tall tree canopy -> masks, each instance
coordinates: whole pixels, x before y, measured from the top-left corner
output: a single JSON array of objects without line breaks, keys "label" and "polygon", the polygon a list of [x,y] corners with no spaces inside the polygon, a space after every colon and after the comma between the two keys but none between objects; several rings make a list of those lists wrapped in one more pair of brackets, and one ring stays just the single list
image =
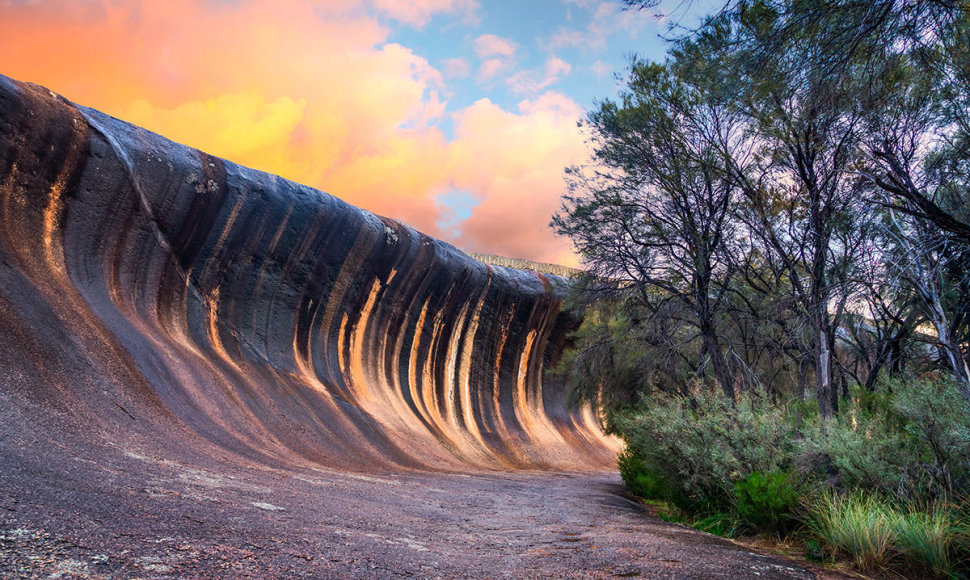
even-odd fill
[{"label": "tall tree canopy", "polygon": [[[664,327],[670,334],[665,344],[653,331],[629,332],[627,341],[649,336],[650,350],[665,349],[677,356],[653,359],[682,361],[694,378],[711,379],[729,396],[756,385],[776,393],[792,384],[801,398],[814,391],[821,417],[832,418],[850,379],[871,387],[879,372],[898,372],[907,362],[939,365],[964,384],[964,394],[970,399],[970,368],[967,364],[970,312],[970,11],[965,1],[745,0],[730,3],[697,30],[674,42],[664,64],[634,60],[619,99],[603,101],[585,120],[594,150],[590,162],[567,170],[569,190],[552,226],[573,240],[595,280],[609,282],[611,299],[631,326]],[[935,346],[935,357],[920,357],[920,340]],[[625,339],[599,333],[599,345],[612,344]],[[631,9],[654,4],[646,0],[628,0]]]}]

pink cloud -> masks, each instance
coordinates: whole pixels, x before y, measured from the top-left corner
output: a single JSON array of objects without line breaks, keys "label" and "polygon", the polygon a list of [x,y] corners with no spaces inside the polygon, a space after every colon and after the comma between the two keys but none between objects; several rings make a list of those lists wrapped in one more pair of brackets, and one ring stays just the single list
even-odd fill
[{"label": "pink cloud", "polygon": [[512,91],[517,94],[534,94],[540,92],[570,73],[572,68],[569,63],[557,57],[550,57],[545,63],[542,71],[529,70],[517,72],[507,79],[507,83]]},{"label": "pink cloud", "polygon": [[547,225],[554,211],[558,208],[563,190],[563,169],[568,165],[582,161],[586,154],[584,141],[575,124],[582,109],[565,95],[548,92],[535,99],[523,101],[517,113],[506,111],[487,99],[480,100],[457,116],[457,137],[450,147],[455,170],[454,185],[463,190],[481,192],[480,203],[460,226],[454,242],[467,249],[515,257],[526,257],[537,260],[576,263],[565,258],[572,254],[568,241],[552,237]]},{"label": "pink cloud", "polygon": [[471,72],[471,64],[464,58],[451,58],[443,60],[444,68],[444,73],[447,78],[456,79],[460,79],[467,78]]},{"label": "pink cloud", "polygon": [[493,81],[501,74],[514,66],[514,58],[519,47],[511,40],[491,34],[485,34],[476,38],[474,42],[474,49],[477,55],[482,61],[478,70],[477,78],[480,83],[487,83]]},{"label": "pink cloud", "polygon": [[371,4],[379,11],[400,22],[419,28],[427,24],[436,13],[457,13],[463,15],[463,19],[467,21],[473,21],[477,18],[476,13],[479,6],[476,0],[371,0]]},{"label": "pink cloud", "polygon": [[605,62],[601,60],[596,60],[592,65],[591,69],[598,79],[602,79],[606,77],[611,74],[614,70],[612,64]]},{"label": "pink cloud", "polygon": [[476,38],[474,42],[475,53],[482,59],[492,57],[510,58],[514,57],[518,47],[513,41],[502,37],[491,34],[485,34]]},{"label": "pink cloud", "polygon": [[486,59],[480,66],[478,74],[478,81],[484,83],[494,80],[497,77],[503,72],[512,67],[511,62],[505,59],[498,58]]}]

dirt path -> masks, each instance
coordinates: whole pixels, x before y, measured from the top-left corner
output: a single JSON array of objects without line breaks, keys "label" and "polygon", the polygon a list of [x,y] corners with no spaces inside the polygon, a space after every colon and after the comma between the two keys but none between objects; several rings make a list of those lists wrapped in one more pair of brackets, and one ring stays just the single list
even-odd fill
[{"label": "dirt path", "polygon": [[0,458],[0,531],[0,577],[170,577],[459,578],[813,578],[815,574],[785,561],[748,552],[724,540],[652,518],[638,505],[623,497],[620,479],[612,473],[352,474],[332,471],[223,467],[207,469],[120,451],[100,458],[76,456],[53,471],[45,467],[56,448],[35,452],[33,465],[25,456]]}]

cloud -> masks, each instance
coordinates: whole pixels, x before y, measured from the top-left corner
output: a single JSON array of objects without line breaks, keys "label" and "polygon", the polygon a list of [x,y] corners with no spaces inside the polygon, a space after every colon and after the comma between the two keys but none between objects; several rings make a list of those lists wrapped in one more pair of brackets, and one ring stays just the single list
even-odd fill
[{"label": "cloud", "polygon": [[563,94],[548,92],[534,99],[521,101],[517,112],[507,111],[487,99],[480,100],[456,116],[456,139],[451,146],[454,168],[454,186],[462,190],[479,192],[480,198],[470,217],[462,223],[454,242],[467,249],[515,257],[527,257],[541,261],[575,263],[568,241],[551,237],[547,225],[553,212],[558,208],[563,190],[563,168],[585,159],[586,151],[584,141],[576,126],[576,119],[583,113],[577,104]]},{"label": "cloud", "polygon": [[425,26],[436,13],[457,13],[462,15],[464,22],[469,23],[477,21],[477,15],[478,3],[474,0],[371,0],[371,4],[380,12],[400,22],[418,28]]},{"label": "cloud", "polygon": [[464,58],[450,58],[443,61],[444,71],[445,77],[451,79],[462,79],[468,77],[471,72],[471,64]]},{"label": "cloud", "polygon": [[475,39],[474,44],[474,48],[476,53],[480,58],[485,59],[490,57],[513,58],[517,50],[517,45],[513,41],[493,34],[483,34]]},{"label": "cloud", "polygon": [[245,92],[235,94],[227,94],[201,101],[188,101],[170,109],[158,108],[145,99],[136,100],[121,113],[122,117],[140,126],[151,127],[177,141],[192,143],[199,148],[253,167],[270,170],[279,168],[284,161],[276,156],[288,150],[297,128],[303,119],[307,103],[303,99],[296,101],[282,96],[269,103],[257,92]]},{"label": "cloud", "polygon": [[474,42],[474,49],[476,54],[482,61],[478,70],[477,80],[481,83],[488,83],[494,80],[504,72],[513,68],[518,46],[511,40],[491,34],[485,34],[476,38]]},{"label": "cloud", "polygon": [[567,3],[592,12],[591,18],[587,19],[588,24],[581,30],[565,27],[561,28],[544,44],[549,51],[557,51],[571,46],[594,51],[604,51],[607,47],[609,38],[613,35],[622,32],[634,38],[644,29],[652,24],[654,17],[650,11],[642,10],[623,10],[622,5],[614,1],[572,1]]},{"label": "cloud", "polygon": [[[45,85],[76,101],[133,122],[191,146],[328,191],[368,210],[399,219],[468,249],[549,261],[568,256],[568,244],[552,238],[546,225],[562,191],[562,167],[580,160],[586,151],[574,125],[581,112],[569,98],[548,92],[521,102],[513,112],[486,100],[452,112],[441,95],[451,94],[448,80],[471,74],[472,64],[458,60],[443,63],[443,73],[406,46],[388,42],[390,31],[378,17],[391,16],[416,27],[438,11],[461,12],[471,2],[434,0],[375,5],[375,0],[288,1],[260,0],[195,0],[83,2],[50,0],[43,2],[4,4],[0,27],[0,54],[4,54],[4,75]],[[511,40],[483,34],[473,44],[480,62],[478,74],[498,75],[514,64],[518,48]],[[549,59],[537,84],[568,73],[568,64]],[[454,136],[446,136],[437,126],[448,121],[454,125]],[[439,197],[451,190],[464,192],[461,198]]]},{"label": "cloud", "polygon": [[471,216],[475,207],[480,203],[480,198],[473,192],[449,188],[434,197],[439,209],[439,218],[436,225],[445,233],[452,236],[459,236],[462,222]]},{"label": "cloud", "polygon": [[608,77],[612,73],[614,69],[612,64],[606,62],[601,60],[597,60],[592,64],[591,69],[594,74],[598,79],[602,79]]},{"label": "cloud", "polygon": [[553,56],[546,60],[542,71],[527,70],[518,72],[507,78],[507,83],[512,91],[517,94],[537,94],[570,73],[572,68],[568,62]]},{"label": "cloud", "polygon": [[483,61],[479,67],[478,78],[479,83],[486,83],[493,80],[501,74],[512,67],[512,63],[506,59],[496,58]]}]

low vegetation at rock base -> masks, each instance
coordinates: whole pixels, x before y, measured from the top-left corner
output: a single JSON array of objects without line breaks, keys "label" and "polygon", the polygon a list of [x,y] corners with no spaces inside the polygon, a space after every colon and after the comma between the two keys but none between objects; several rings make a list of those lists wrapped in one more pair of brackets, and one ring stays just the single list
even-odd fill
[{"label": "low vegetation at rock base", "polygon": [[662,503],[664,516],[722,536],[766,534],[802,542],[810,559],[848,559],[862,571],[893,568],[922,577],[946,577],[970,572],[967,497],[970,486],[970,411],[951,380],[938,378],[911,379],[881,382],[873,394],[856,390],[843,404],[838,419],[823,425],[809,404],[775,399],[756,392],[742,392],[734,404],[720,391],[700,389],[692,396],[654,395],[633,406],[610,414],[609,429],[624,438],[628,446],[618,459],[619,471],[630,493]]}]

